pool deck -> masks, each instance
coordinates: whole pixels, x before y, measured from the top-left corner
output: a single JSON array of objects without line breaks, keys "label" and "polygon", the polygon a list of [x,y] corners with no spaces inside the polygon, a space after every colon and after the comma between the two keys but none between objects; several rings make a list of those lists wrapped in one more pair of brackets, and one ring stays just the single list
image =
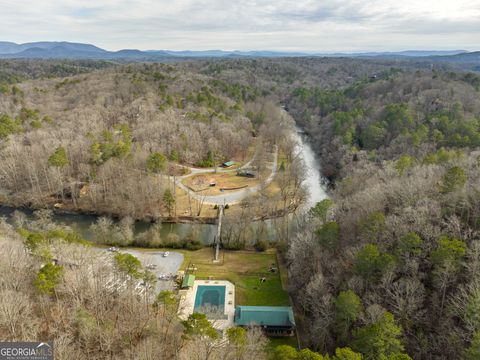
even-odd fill
[{"label": "pool deck", "polygon": [[235,302],[235,287],[231,282],[223,280],[195,280],[193,286],[187,290],[180,290],[179,316],[182,320],[186,320],[194,311],[195,298],[196,296],[198,286],[226,286],[225,295],[224,314],[228,317],[225,320],[209,319],[217,330],[225,330],[234,326]]}]

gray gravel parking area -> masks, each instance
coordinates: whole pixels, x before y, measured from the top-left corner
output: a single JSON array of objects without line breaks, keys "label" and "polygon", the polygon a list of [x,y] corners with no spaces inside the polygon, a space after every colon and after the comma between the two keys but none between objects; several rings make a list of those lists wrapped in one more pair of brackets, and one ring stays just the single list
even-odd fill
[{"label": "gray gravel parking area", "polygon": [[173,290],[175,287],[174,277],[179,269],[183,261],[183,254],[176,252],[168,251],[168,256],[164,256],[164,251],[133,250],[133,249],[122,248],[119,252],[128,253],[138,258],[144,267],[156,275],[157,279],[156,290],[158,292],[164,290]]}]

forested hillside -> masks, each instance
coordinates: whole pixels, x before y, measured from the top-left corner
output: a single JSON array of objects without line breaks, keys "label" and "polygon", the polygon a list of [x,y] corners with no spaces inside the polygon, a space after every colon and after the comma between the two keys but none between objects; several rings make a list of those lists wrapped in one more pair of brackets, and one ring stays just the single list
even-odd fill
[{"label": "forested hillside", "polygon": [[332,181],[332,200],[326,200],[311,211],[309,223],[291,240],[288,252],[291,291],[302,317],[306,336],[305,343],[321,351],[331,351],[338,346],[349,346],[367,359],[401,358],[396,355],[405,352],[415,359],[479,359],[480,321],[479,235],[480,201],[479,165],[480,153],[480,76],[470,73],[405,71],[389,73],[385,78],[372,77],[341,89],[327,89],[320,87],[299,87],[293,91],[288,105],[297,120],[308,132],[324,165],[325,174]]},{"label": "forested hillside", "polygon": [[[2,143],[1,164],[2,190],[9,203],[38,207],[47,202],[63,201],[83,210],[139,218],[160,216],[157,210],[161,204],[167,181],[165,176],[181,172],[179,164],[210,167],[229,159],[244,159],[255,136],[261,136],[261,124],[270,121],[272,112],[261,111],[268,104],[263,101],[257,104],[257,89],[218,82],[210,77],[172,66],[151,64],[147,65],[130,65],[64,78],[42,79],[5,86],[0,99],[0,135]],[[79,192],[87,184],[84,195]]]},{"label": "forested hillside", "polygon": [[[59,61],[0,61],[0,174],[2,203],[38,208],[51,207],[136,218],[161,219],[172,211],[171,179],[188,171],[187,167],[212,167],[232,158],[242,161],[266,159],[279,144],[278,199],[300,225],[293,237],[277,239],[289,266],[288,282],[302,346],[317,350],[298,352],[285,346],[270,353],[273,359],[323,359],[330,354],[335,359],[480,359],[480,235],[480,77],[474,73],[454,72],[422,62],[300,58],[294,59],[202,60],[172,64],[124,64]],[[40,314],[30,327],[1,327],[2,334],[55,334],[51,328],[42,329],[37,321],[47,318],[49,326],[61,326],[66,344],[76,343],[84,353],[127,357],[138,349],[174,354],[182,348],[182,356],[212,350],[212,358],[264,358],[265,339],[255,330],[243,334],[238,344],[233,336],[227,348],[210,350],[203,334],[187,332],[171,312],[172,300],[164,294],[151,306],[129,292],[99,299],[90,284],[80,285],[82,270],[120,272],[118,265],[91,252],[69,229],[54,229],[38,221],[16,225],[16,231],[1,222],[2,243],[12,255],[24,253],[21,267],[14,267],[4,258],[5,268],[17,272],[2,284],[4,307],[25,315]],[[332,196],[309,211],[304,220],[297,202],[288,197],[293,184],[299,198],[307,197],[301,192],[302,166],[294,163],[295,148],[285,135],[292,130],[291,118],[282,115],[282,105],[307,134],[321,162],[324,176],[328,179]],[[238,214],[225,220],[222,236],[228,248],[243,248],[255,237],[245,230],[254,218],[255,209],[270,208],[263,190],[258,198],[242,202]],[[57,279],[54,273],[39,275],[40,263],[57,258],[79,266],[65,267],[65,277],[42,295],[39,305],[32,302],[44,288],[42,275]],[[20,310],[14,306],[13,292],[21,292]],[[122,314],[120,318],[103,309],[113,309]],[[138,308],[149,308],[147,318]],[[141,320],[134,324],[128,316]],[[101,319],[94,325],[93,315]]]},{"label": "forested hillside", "polygon": [[333,178],[346,175],[341,170],[349,171],[342,162],[348,163],[350,158],[358,159],[358,152],[367,151],[378,160],[393,159],[401,155],[424,156],[443,147],[461,148],[480,146],[480,137],[478,131],[478,115],[480,111],[480,101],[477,94],[480,89],[480,77],[474,73],[428,72],[403,72],[394,70],[381,77],[371,77],[342,89],[327,89],[319,87],[300,87],[295,89],[289,103],[292,112],[297,120],[311,135],[324,162],[324,172],[327,177]]},{"label": "forested hillside", "polygon": [[[411,65],[399,62],[373,63],[344,59],[262,59],[264,60],[196,61],[174,64],[119,64],[89,61],[48,61],[8,60],[0,61],[0,140],[2,144],[0,168],[2,202],[17,206],[22,205],[36,208],[50,206],[76,211],[154,219],[170,214],[163,205],[166,190],[171,184],[168,176],[185,174],[184,166],[211,167],[232,159],[247,161],[259,143],[278,143],[282,129],[278,122],[280,106],[293,89],[302,86],[324,85],[329,88],[343,87],[379,71],[388,73],[393,64],[405,68]],[[188,214],[201,213],[202,204],[194,204],[200,211],[192,211],[192,204],[182,208]],[[183,203],[191,204],[196,199],[187,199],[187,194],[180,193]]]},{"label": "forested hillside", "polygon": [[25,81],[30,79],[45,78],[63,77],[87,73],[96,70],[106,69],[118,65],[112,62],[102,61],[74,60],[70,61],[24,60],[4,60],[0,61],[0,84],[3,85],[0,89],[0,93],[7,93],[9,88],[4,85]]}]

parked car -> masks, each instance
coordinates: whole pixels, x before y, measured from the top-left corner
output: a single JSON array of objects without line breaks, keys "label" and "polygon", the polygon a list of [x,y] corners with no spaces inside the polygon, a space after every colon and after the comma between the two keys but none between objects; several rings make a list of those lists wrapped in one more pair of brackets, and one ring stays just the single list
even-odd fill
[{"label": "parked car", "polygon": [[168,257],[169,256],[169,252],[167,251],[163,253],[163,257]]}]

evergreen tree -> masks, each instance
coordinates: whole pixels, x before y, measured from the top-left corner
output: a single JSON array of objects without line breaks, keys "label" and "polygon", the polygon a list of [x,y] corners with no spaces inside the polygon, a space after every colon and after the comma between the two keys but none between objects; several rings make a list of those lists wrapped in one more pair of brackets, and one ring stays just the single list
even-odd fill
[{"label": "evergreen tree", "polygon": [[172,216],[172,211],[175,203],[175,199],[170,189],[168,188],[164,191],[163,200],[164,204],[168,212],[170,217]]},{"label": "evergreen tree", "polygon": [[354,330],[353,334],[354,338],[352,345],[353,350],[357,351],[363,354],[366,360],[378,360],[402,352],[404,348],[401,342],[400,338],[402,334],[402,329],[396,325],[392,314],[388,312],[385,312],[382,318],[376,322]]},{"label": "evergreen tree", "polygon": [[49,165],[56,167],[62,168],[68,165],[70,163],[69,162],[65,148],[61,146],[60,146],[58,147],[57,147],[53,154],[49,157],[48,161]]},{"label": "evergreen tree", "polygon": [[42,267],[37,274],[34,284],[40,292],[50,295],[53,293],[55,287],[59,283],[64,272],[63,266],[58,266],[50,262]]},{"label": "evergreen tree", "polygon": [[154,152],[148,156],[146,163],[146,167],[148,171],[156,173],[158,173],[164,170],[166,165],[167,160],[165,156],[160,153],[156,152]]}]

